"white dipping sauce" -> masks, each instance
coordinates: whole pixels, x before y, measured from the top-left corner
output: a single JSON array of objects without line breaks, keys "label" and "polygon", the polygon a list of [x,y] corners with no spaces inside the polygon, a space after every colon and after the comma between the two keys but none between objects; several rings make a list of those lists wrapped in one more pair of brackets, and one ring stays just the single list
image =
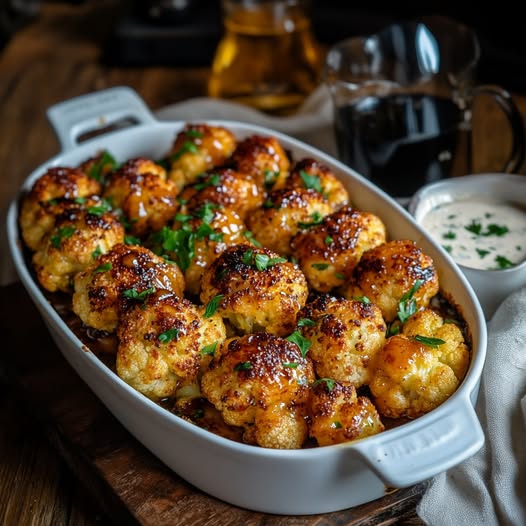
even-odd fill
[{"label": "white dipping sauce", "polygon": [[457,263],[470,268],[492,270],[509,268],[518,264],[526,259],[526,211],[509,203],[492,200],[483,196],[470,196],[469,198],[445,203],[429,211],[422,220],[422,225],[451,255]]}]

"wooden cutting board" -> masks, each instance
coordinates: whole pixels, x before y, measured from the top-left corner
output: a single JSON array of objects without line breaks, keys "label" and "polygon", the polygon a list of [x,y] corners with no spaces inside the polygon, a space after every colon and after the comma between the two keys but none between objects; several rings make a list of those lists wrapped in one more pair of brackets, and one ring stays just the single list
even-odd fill
[{"label": "wooden cutting board", "polygon": [[95,396],[68,364],[51,339],[36,309],[20,284],[0,288],[0,328],[4,341],[0,354],[10,377],[18,389],[26,409],[47,434],[50,440],[101,506],[104,512],[118,524],[136,523],[146,526],[176,525],[185,526],[245,525],[255,526],[374,525],[395,523],[400,517],[413,516],[416,524],[420,524],[413,511],[425,488],[425,483],[396,491],[376,501],[346,510],[322,515],[304,516],[279,516],[253,512],[230,505],[207,495],[186,482],[170,470],[128,433]]}]

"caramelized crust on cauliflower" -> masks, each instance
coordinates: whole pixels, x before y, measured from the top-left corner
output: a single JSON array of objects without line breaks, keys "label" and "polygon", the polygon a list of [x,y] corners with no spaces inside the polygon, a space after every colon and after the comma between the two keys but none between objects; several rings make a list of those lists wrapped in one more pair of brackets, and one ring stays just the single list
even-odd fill
[{"label": "caramelized crust on cauliflower", "polygon": [[128,227],[130,233],[135,236],[142,237],[152,230],[159,230],[171,220],[179,207],[176,197],[178,192],[175,183],[166,179],[166,170],[152,161],[142,158],[136,158],[128,161],[108,176],[103,196],[110,201],[113,207],[121,210]]},{"label": "caramelized crust on cauliflower", "polygon": [[298,313],[299,329],[303,337],[310,341],[309,356],[312,360],[318,377],[326,377],[351,384],[357,387],[367,384],[371,376],[371,365],[375,355],[384,344],[386,327],[379,308],[374,304],[326,295],[322,295],[310,302]]},{"label": "caramelized crust on cauliflower", "polygon": [[240,244],[226,248],[204,272],[202,278],[200,299],[205,305],[213,300],[217,302],[218,312],[240,331],[246,333],[265,331],[280,336],[289,334],[295,326],[297,312],[304,306],[308,296],[307,283],[301,271],[296,266],[269,249],[255,247],[248,244]]},{"label": "caramelized crust on cauliflower", "polygon": [[327,166],[317,160],[310,158],[304,158],[294,164],[289,176],[285,182],[285,187],[290,188],[295,188],[297,187],[314,189],[323,195],[331,205],[332,209],[336,210],[345,205],[348,205],[350,200],[349,194],[343,184]]},{"label": "caramelized crust on cauliflower", "polygon": [[388,338],[383,348],[377,353],[373,369],[372,379],[369,385],[373,398],[373,402],[381,415],[392,418],[407,418],[414,419],[436,408],[451,396],[459,386],[459,380],[450,366],[440,360],[442,352],[433,346],[423,343],[412,337],[400,334]]},{"label": "caramelized crust on cauliflower", "polygon": [[439,360],[451,368],[458,380],[463,380],[468,367],[470,359],[469,350],[461,330],[455,323],[449,322],[445,322],[441,315],[431,309],[427,308],[419,311],[412,315],[406,322],[403,327],[403,334],[409,337],[421,336],[428,338],[437,339],[441,341],[436,350],[437,355]]},{"label": "caramelized crust on cauliflower", "polygon": [[249,229],[260,244],[284,256],[288,256],[292,253],[290,242],[293,236],[306,225],[314,224],[323,217],[332,212],[332,208],[326,199],[319,193],[312,189],[295,188],[291,189],[275,190],[270,192],[263,206],[253,212],[247,217],[246,222]]},{"label": "caramelized crust on cauliflower", "polygon": [[298,233],[291,241],[291,246],[300,267],[305,275],[310,286],[320,292],[328,292],[341,285],[352,276],[353,271],[364,252],[385,242],[386,238],[386,228],[382,221],[374,214],[357,210],[350,207],[344,207],[326,216],[320,223]]},{"label": "caramelized crust on cauliflower", "polygon": [[230,339],[225,342],[210,365],[210,369],[203,374],[201,385],[203,395],[221,412],[226,423],[245,428],[244,440],[262,447],[278,449],[292,449],[302,447],[308,433],[306,419],[308,411],[309,386],[315,379],[312,365],[309,359],[303,356],[297,345],[283,338],[266,333],[259,333]]},{"label": "caramelized crust on cauliflower", "polygon": [[374,303],[379,306],[386,321],[391,322],[397,317],[400,303],[406,295],[410,294],[416,285],[418,289],[412,293],[416,308],[427,307],[431,299],[439,290],[439,279],[432,258],[425,254],[412,240],[392,240],[365,252],[355,269],[352,280],[341,288],[341,293],[348,298],[365,296]]},{"label": "caramelized crust on cauliflower", "polygon": [[182,131],[178,133],[168,156],[170,167],[168,178],[174,182],[179,190],[185,186],[194,182],[198,174],[205,172],[211,168],[223,165],[231,155],[236,146],[236,139],[233,133],[224,127],[201,124],[187,124]]},{"label": "caramelized crust on cauliflower", "polygon": [[179,197],[183,204],[183,211],[191,211],[201,208],[204,204],[211,203],[233,209],[243,221],[250,212],[260,206],[265,197],[251,176],[242,174],[229,168],[223,168],[198,175],[194,183],[185,187]]},{"label": "caramelized crust on cauliflower", "polygon": [[154,252],[160,255],[166,255],[171,260],[175,261],[184,273],[187,294],[198,298],[201,288],[201,280],[204,270],[229,246],[244,242],[248,242],[246,226],[235,211],[208,203],[188,215],[178,214],[172,228],[166,227],[152,236],[149,241]]},{"label": "caramelized crust on cauliflower", "polygon": [[[19,222],[23,239],[30,249],[36,250],[43,236],[53,223],[55,214],[49,210],[56,200],[67,200],[73,202],[75,199],[98,195],[103,191],[100,183],[79,169],[66,167],[55,167],[49,169],[37,179],[27,194],[23,196],[19,218]],[[43,219],[44,225],[39,225]]]},{"label": "caramelized crust on cauliflower", "polygon": [[137,303],[143,302],[148,295],[159,289],[169,290],[181,298],[185,289],[183,273],[175,263],[169,263],[146,248],[133,245],[117,244],[107,253],[101,256],[89,267],[75,276],[72,306],[75,314],[88,326],[103,331],[112,332],[116,329],[121,313]]},{"label": "caramelized crust on cauliflower", "polygon": [[122,314],[117,330],[118,346],[116,361],[116,372],[124,381],[149,398],[156,401],[169,397],[176,397],[178,388],[192,384],[197,384],[202,358],[201,350],[209,345],[223,342],[226,338],[225,327],[221,318],[217,315],[205,318],[202,309],[197,307],[191,302],[165,290],[158,290],[141,305],[136,305]]},{"label": "caramelized crust on cauliflower", "polygon": [[238,143],[232,155],[231,160],[236,170],[244,174],[253,176],[260,189],[263,193],[283,186],[289,173],[290,165],[290,161],[285,151],[277,138],[270,136],[266,137],[257,135],[253,135],[246,138]]},{"label": "caramelized crust on cauliflower", "polygon": [[72,293],[72,281],[77,272],[84,270],[93,264],[99,255],[107,252],[115,245],[124,241],[124,227],[111,213],[95,214],[83,209],[67,209],[56,217],[52,228],[44,237],[39,247],[34,253],[32,261],[39,283],[47,290],[51,292],[61,291],[68,293]]},{"label": "caramelized crust on cauliflower", "polygon": [[324,446],[356,440],[382,432],[385,428],[375,407],[368,397],[362,396],[357,396],[356,390],[354,386],[341,382],[336,382],[331,379],[324,378],[316,381],[311,389],[309,435],[316,440],[319,446]]}]

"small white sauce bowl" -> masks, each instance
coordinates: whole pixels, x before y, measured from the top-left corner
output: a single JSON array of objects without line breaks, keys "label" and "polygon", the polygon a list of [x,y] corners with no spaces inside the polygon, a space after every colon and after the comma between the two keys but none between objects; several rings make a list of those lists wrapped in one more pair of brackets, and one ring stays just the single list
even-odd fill
[{"label": "small white sauce bowl", "polygon": [[[514,203],[526,207],[526,176],[501,173],[485,173],[449,179],[427,185],[421,188],[411,199],[409,205],[409,211],[421,226],[424,216],[439,205],[475,196],[480,196],[506,202]],[[503,300],[514,291],[526,285],[526,259],[517,265],[503,270],[483,270],[471,268],[455,262],[470,282],[479,300],[487,320],[491,319],[495,311]]]}]

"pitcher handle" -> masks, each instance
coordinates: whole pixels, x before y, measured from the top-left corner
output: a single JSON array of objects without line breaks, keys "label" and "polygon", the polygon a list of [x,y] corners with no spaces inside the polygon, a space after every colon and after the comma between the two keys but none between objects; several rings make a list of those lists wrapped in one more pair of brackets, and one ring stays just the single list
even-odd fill
[{"label": "pitcher handle", "polygon": [[508,173],[518,173],[521,166],[524,160],[526,145],[524,125],[523,118],[510,93],[501,87],[496,85],[481,85],[474,88],[473,95],[475,97],[483,94],[492,96],[504,113],[509,123],[512,136],[512,140],[511,151],[502,171]]}]

